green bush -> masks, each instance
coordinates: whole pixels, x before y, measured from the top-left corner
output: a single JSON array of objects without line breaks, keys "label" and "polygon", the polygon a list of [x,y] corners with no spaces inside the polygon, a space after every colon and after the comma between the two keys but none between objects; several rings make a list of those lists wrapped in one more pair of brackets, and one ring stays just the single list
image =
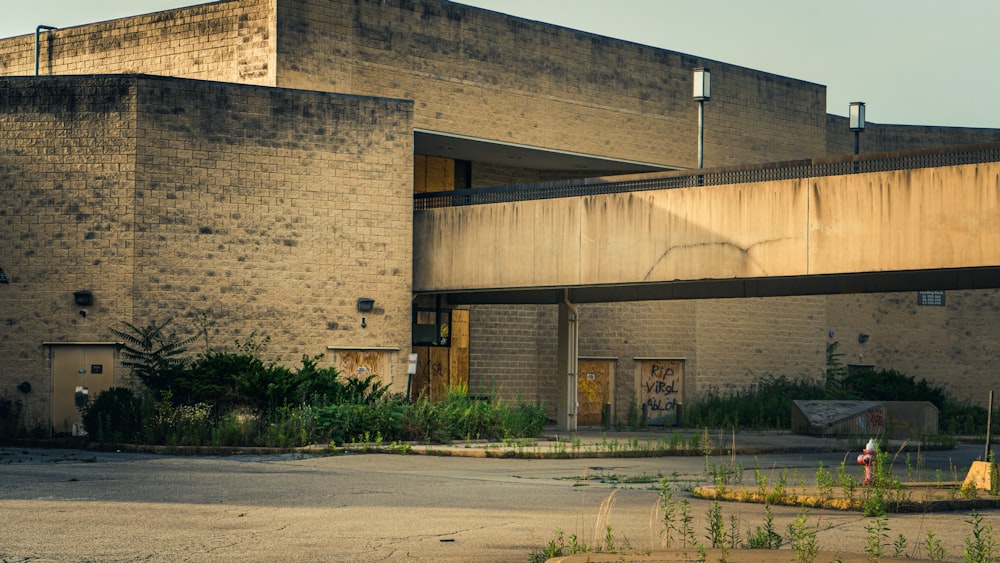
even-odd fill
[{"label": "green bush", "polygon": [[821,383],[807,380],[792,380],[784,376],[774,377],[765,375],[757,383],[724,395],[716,389],[712,389],[684,405],[684,424],[720,428],[788,428],[791,424],[791,408],[793,399],[816,399],[843,398],[847,393],[838,393]]},{"label": "green bush", "polygon": [[786,429],[790,427],[792,400],[868,400],[929,401],[939,408],[939,426],[944,433],[974,435],[983,434],[987,421],[987,409],[967,404],[960,404],[950,399],[942,388],[892,370],[881,370],[852,374],[829,365],[825,382],[804,379],[792,380],[784,376],[764,376],[755,384],[727,393],[712,389],[700,395],[685,405],[684,423],[691,426],[725,428],[757,428]]},{"label": "green bush", "polygon": [[465,389],[452,389],[440,403],[419,400],[412,404],[391,393],[375,374],[364,378],[343,378],[335,367],[319,367],[320,356],[301,358],[301,365],[294,369],[261,360],[261,345],[252,334],[246,342],[236,342],[236,351],[208,350],[191,358],[184,347],[204,332],[184,340],[165,330],[170,321],[140,327],[125,323],[125,329],[113,331],[123,342],[122,361],[146,387],[146,393],[137,396],[127,389],[114,389],[101,393],[85,413],[85,426],[93,438],[104,441],[138,441],[165,445],[298,446],[329,441],[337,443],[352,442],[418,440],[434,442],[474,438],[490,439],[538,436],[547,421],[545,406],[540,403],[485,401],[469,397]]},{"label": "green bush", "polygon": [[82,419],[84,428],[93,439],[106,442],[131,442],[141,436],[143,427],[143,412],[142,399],[134,393],[131,389],[123,387],[111,387],[101,392],[82,410]]},{"label": "green bush", "polygon": [[0,396],[0,437],[13,437],[18,434],[20,418],[23,404],[20,400],[10,398],[6,390]]}]

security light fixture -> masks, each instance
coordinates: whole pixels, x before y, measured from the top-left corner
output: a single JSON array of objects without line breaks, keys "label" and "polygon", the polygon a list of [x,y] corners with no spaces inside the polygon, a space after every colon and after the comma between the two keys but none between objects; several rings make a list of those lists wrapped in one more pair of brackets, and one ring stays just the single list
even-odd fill
[{"label": "security light fixture", "polygon": [[859,154],[860,142],[860,134],[865,128],[865,104],[862,102],[851,102],[849,108],[849,129],[854,132],[855,139],[854,146],[854,155]]},{"label": "security light fixture", "polygon": [[374,307],[374,299],[368,298],[359,298],[357,301],[357,310],[360,312],[369,312],[373,311]]},{"label": "security light fixture", "polygon": [[704,147],[704,102],[710,100],[711,96],[711,74],[708,68],[699,67],[694,69],[693,79],[693,98],[698,104],[698,147],[697,162],[699,170],[703,167]]},{"label": "security light fixture", "polygon": [[93,301],[93,296],[91,291],[87,290],[82,290],[74,292],[74,303],[78,306],[87,306],[92,305]]},{"label": "security light fixture", "polygon": [[711,97],[711,74],[710,69],[700,67],[694,69],[694,73],[693,96],[695,101],[708,101]]},{"label": "security light fixture", "polygon": [[849,112],[849,127],[851,131],[863,131],[865,128],[865,102],[851,102]]}]

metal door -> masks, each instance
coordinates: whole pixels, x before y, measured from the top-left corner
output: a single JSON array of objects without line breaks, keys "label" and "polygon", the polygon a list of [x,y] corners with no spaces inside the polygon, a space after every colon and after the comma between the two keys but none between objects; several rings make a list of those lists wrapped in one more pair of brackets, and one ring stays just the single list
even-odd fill
[{"label": "metal door", "polygon": [[113,386],[115,381],[116,346],[105,344],[51,345],[52,371],[51,421],[54,432],[80,434],[82,430],[81,408],[92,402],[98,393]]}]

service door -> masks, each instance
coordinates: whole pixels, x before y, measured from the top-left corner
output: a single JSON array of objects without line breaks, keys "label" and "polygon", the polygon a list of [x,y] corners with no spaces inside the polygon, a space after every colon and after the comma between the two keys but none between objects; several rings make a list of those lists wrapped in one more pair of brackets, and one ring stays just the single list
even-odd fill
[{"label": "service door", "polygon": [[52,430],[57,433],[78,433],[82,428],[82,419],[81,408],[92,402],[98,393],[113,386],[115,382],[116,345],[100,344],[51,345],[52,369]]},{"label": "service door", "polygon": [[593,426],[602,424],[602,412],[605,404],[613,404],[612,390],[613,386],[614,360],[578,360],[578,383],[577,387],[578,403],[577,425],[582,426]]},{"label": "service door", "polygon": [[637,370],[637,399],[648,424],[653,425],[677,425],[678,405],[683,403],[684,359],[643,359],[636,362]]}]

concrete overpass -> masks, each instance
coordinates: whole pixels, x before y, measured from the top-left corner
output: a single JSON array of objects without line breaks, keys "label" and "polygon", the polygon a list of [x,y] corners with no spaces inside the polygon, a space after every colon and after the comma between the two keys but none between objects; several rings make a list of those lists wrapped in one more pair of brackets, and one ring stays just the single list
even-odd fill
[{"label": "concrete overpass", "polygon": [[570,376],[560,381],[559,424],[574,429],[576,344],[575,303],[947,289],[1000,288],[1000,143],[836,159],[819,159],[734,168],[660,173],[417,196],[414,223],[414,293],[446,295],[450,304],[499,303],[547,303],[560,305],[560,371]]}]

